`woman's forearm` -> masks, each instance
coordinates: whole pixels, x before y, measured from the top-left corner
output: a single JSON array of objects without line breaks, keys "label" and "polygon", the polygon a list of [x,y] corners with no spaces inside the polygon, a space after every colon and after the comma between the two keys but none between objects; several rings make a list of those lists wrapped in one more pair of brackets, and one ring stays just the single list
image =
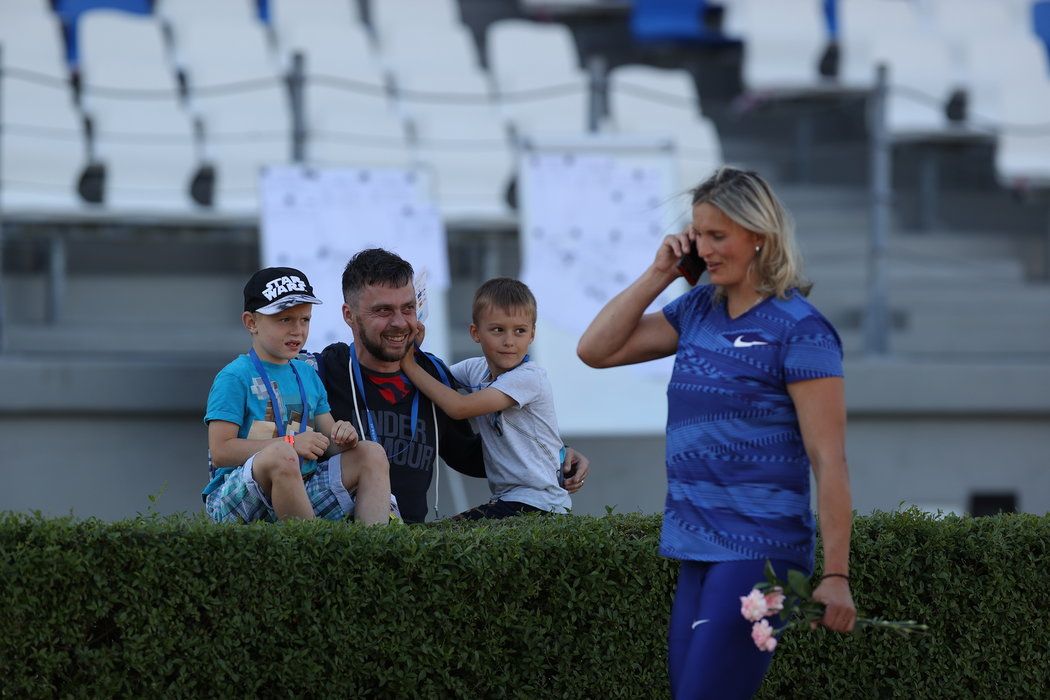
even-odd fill
[{"label": "woman's forearm", "polygon": [[832,466],[821,466],[817,473],[818,495],[818,514],[824,553],[824,573],[834,573],[849,574],[849,557],[852,520],[852,508],[847,466],[844,461]]},{"label": "woman's forearm", "polygon": [[611,299],[601,310],[580,338],[576,353],[586,364],[596,367],[606,366],[609,359],[624,347],[637,328],[646,309],[677,276],[677,272],[661,272],[651,265],[635,282]]}]

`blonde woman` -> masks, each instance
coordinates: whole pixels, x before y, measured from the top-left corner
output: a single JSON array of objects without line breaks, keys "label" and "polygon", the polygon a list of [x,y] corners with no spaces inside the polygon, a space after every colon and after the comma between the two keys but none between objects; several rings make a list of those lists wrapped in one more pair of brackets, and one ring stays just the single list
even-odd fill
[{"label": "blonde woman", "polygon": [[[685,232],[665,237],[647,271],[603,308],[580,339],[577,353],[589,366],[604,368],[641,362],[675,354],[676,360],[669,388],[666,456],[668,487],[660,546],[661,554],[682,562],[669,629],[669,674],[674,698],[746,698],[757,692],[773,655],[752,643],[750,623],[742,617],[740,601],[762,577],[767,559],[783,579],[790,568],[813,571],[815,524],[810,507],[809,469],[816,477],[825,571],[813,595],[827,605],[823,625],[837,632],[851,631],[856,615],[848,581],[851,506],[845,450],[845,416],[841,341],[831,324],[804,298],[810,287],[803,277],[790,216],[765,181],[755,173],[724,167],[692,191],[692,224]],[[693,252],[704,262],[711,284],[697,286],[656,313],[643,312],[680,273],[678,261]]]}]

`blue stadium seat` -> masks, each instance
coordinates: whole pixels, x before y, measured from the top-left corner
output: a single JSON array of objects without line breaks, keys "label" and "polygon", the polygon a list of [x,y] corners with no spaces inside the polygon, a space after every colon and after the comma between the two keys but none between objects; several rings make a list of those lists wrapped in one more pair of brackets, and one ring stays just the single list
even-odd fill
[{"label": "blue stadium seat", "polygon": [[701,41],[709,37],[703,17],[708,6],[706,0],[635,0],[631,15],[631,30],[635,39],[641,41]]},{"label": "blue stadium seat", "polygon": [[1050,57],[1050,1],[1034,2],[1032,8],[1032,26],[1035,33],[1044,44],[1048,52],[1048,57]]},{"label": "blue stadium seat", "polygon": [[837,40],[838,36],[838,15],[837,0],[823,0],[823,9],[829,35],[833,40]]}]

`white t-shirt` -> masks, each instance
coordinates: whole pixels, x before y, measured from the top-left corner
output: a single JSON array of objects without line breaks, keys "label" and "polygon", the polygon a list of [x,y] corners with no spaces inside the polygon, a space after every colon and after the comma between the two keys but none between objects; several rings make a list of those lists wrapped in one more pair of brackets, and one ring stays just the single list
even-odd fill
[{"label": "white t-shirt", "polygon": [[472,426],[482,437],[484,459],[490,490],[495,498],[525,503],[546,511],[565,513],[571,508],[571,500],[567,491],[558,485],[559,456],[563,444],[558,429],[552,390],[546,371],[534,362],[528,361],[492,380],[486,360],[481,357],[468,359],[451,366],[450,370],[457,381],[472,392],[489,387],[497,389],[515,401],[517,405],[496,414],[488,414],[471,419]]}]

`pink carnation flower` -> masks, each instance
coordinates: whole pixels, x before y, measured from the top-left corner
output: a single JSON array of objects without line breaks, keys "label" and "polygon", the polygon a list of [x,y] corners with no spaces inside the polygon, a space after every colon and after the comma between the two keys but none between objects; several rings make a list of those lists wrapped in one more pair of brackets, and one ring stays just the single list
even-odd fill
[{"label": "pink carnation flower", "polygon": [[768,610],[766,597],[757,589],[753,589],[747,596],[740,597],[741,603],[741,613],[744,618],[750,621],[756,622],[760,620],[768,614]]},{"label": "pink carnation flower", "polygon": [[759,650],[770,652],[774,651],[777,644],[777,640],[773,635],[774,630],[766,619],[764,619],[753,624],[751,636],[756,646]]},{"label": "pink carnation flower", "polygon": [[774,588],[774,589],[765,595],[765,600],[768,611],[766,616],[778,614],[782,611],[785,598],[781,588]]}]

